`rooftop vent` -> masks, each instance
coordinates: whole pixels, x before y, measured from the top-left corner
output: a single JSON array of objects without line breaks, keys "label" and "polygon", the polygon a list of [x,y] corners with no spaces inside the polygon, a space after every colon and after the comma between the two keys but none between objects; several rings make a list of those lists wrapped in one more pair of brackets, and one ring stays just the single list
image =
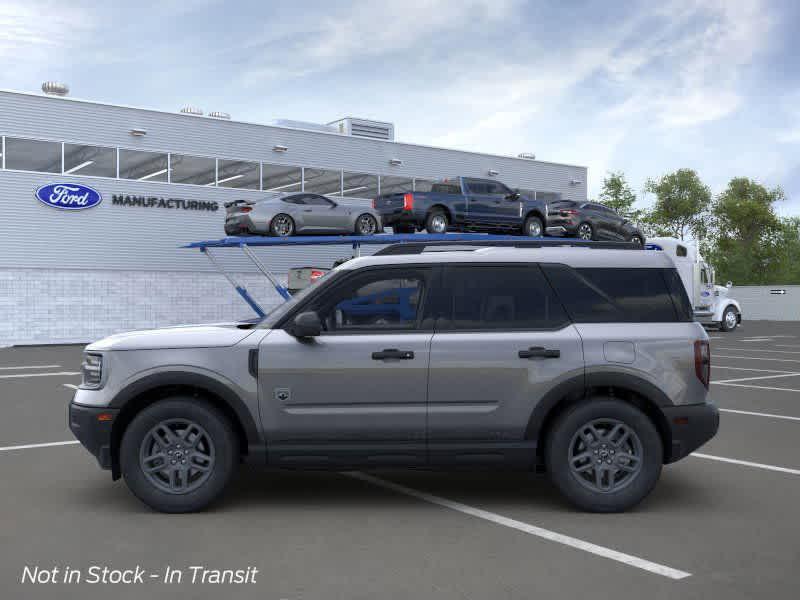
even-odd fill
[{"label": "rooftop vent", "polygon": [[336,128],[339,133],[356,137],[360,137],[381,140],[394,141],[394,125],[389,122],[383,122],[351,117],[347,117],[330,123],[328,123]]},{"label": "rooftop vent", "polygon": [[202,116],[204,114],[202,109],[192,106],[185,106],[179,110],[181,113],[186,114]]},{"label": "rooftop vent", "polygon": [[518,158],[522,159],[531,160],[535,160],[537,156],[533,153],[529,152],[524,152],[519,154],[518,153]]},{"label": "rooftop vent", "polygon": [[212,118],[220,119],[229,120],[231,119],[231,115],[229,113],[217,111],[211,111],[208,116]]},{"label": "rooftop vent", "polygon": [[59,96],[63,97],[68,95],[69,91],[68,85],[63,83],[52,81],[47,81],[42,84],[41,88],[44,93],[48,95]]}]

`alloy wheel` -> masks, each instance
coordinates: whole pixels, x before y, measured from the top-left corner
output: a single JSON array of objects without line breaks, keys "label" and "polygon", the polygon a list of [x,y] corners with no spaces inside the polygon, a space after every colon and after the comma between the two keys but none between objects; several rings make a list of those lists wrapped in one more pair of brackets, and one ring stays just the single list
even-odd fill
[{"label": "alloy wheel", "polygon": [[293,228],[293,224],[290,218],[286,215],[281,214],[276,216],[273,220],[272,225],[272,229],[274,234],[279,237],[283,237],[291,235]]},{"label": "alloy wheel", "polygon": [[366,215],[361,215],[358,219],[357,226],[358,232],[363,235],[370,235],[376,233],[377,225],[374,218],[370,215],[364,214]]},{"label": "alloy wheel", "polygon": [[192,492],[202,486],[212,474],[217,459],[213,441],[204,428],[189,419],[170,419],[157,424],[146,434],[140,446],[139,459],[140,468],[149,482],[161,491],[170,494],[184,494]]},{"label": "alloy wheel", "polygon": [[736,326],[737,322],[737,317],[736,313],[732,310],[728,310],[725,314],[725,324],[728,329],[732,329]]},{"label": "alloy wheel", "polygon": [[527,232],[530,237],[541,237],[542,233],[542,226],[541,222],[537,219],[531,219],[528,224],[528,232]]},{"label": "alloy wheel", "polygon": [[593,492],[600,493],[617,492],[631,483],[641,472],[644,458],[642,443],[635,431],[621,421],[614,419],[596,419],[580,427],[571,440],[568,452],[568,463],[572,475],[579,483]]},{"label": "alloy wheel", "polygon": [[588,224],[584,223],[579,226],[578,231],[578,238],[585,240],[591,240],[592,236],[592,227]]},{"label": "alloy wheel", "polygon": [[438,214],[433,216],[430,220],[430,224],[432,229],[433,229],[433,233],[445,233],[447,228],[447,219],[442,215]]}]

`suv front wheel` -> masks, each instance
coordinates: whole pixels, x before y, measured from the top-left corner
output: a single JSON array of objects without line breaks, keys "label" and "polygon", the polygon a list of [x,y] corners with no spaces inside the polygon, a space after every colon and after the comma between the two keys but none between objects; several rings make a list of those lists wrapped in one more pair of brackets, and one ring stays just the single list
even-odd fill
[{"label": "suv front wheel", "polygon": [[143,502],[158,511],[170,513],[181,513],[201,510],[218,497],[229,482],[238,460],[238,447],[236,435],[228,419],[207,401],[190,397],[171,397],[152,404],[136,415],[124,432],[120,448],[120,463],[122,474],[129,489]]},{"label": "suv front wheel", "polygon": [[594,398],[576,404],[557,418],[547,438],[545,459],[548,472],[553,482],[566,498],[581,509],[592,512],[620,512],[635,506],[651,492],[660,475],[663,459],[662,441],[653,423],[641,410],[623,401],[609,398]]}]

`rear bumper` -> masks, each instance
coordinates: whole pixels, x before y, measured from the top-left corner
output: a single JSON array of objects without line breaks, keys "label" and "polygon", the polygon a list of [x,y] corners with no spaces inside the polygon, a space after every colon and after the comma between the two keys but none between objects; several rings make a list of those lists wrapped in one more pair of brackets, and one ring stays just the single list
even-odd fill
[{"label": "rear bumper", "polygon": [[[114,421],[120,410],[101,407],[93,407],[80,405],[70,401],[68,409],[68,424],[71,431],[80,442],[97,460],[102,469],[112,469],[111,446],[111,429]],[[102,420],[97,419],[100,415],[109,416]]]},{"label": "rear bumper", "polygon": [[418,215],[414,210],[408,210],[396,209],[398,210],[385,211],[380,211],[381,222],[384,227],[387,227],[396,224],[420,225],[424,220],[424,215]]},{"label": "rear bumper", "polygon": [[714,403],[668,407],[662,407],[671,435],[671,446],[664,460],[665,464],[674,462],[683,458],[710,440],[716,435],[719,425],[719,411]]},{"label": "rear bumper", "polygon": [[571,236],[576,234],[577,230],[577,225],[568,222],[550,219],[549,218],[548,224],[545,230],[548,235],[558,235]]}]

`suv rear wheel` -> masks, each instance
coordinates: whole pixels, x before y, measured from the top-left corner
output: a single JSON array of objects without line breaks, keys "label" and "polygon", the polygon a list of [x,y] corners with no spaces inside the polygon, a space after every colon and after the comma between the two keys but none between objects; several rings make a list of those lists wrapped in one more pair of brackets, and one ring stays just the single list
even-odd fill
[{"label": "suv rear wheel", "polygon": [[228,419],[211,404],[203,400],[187,397],[171,397],[157,402],[142,410],[131,422],[124,433],[120,448],[120,462],[122,474],[130,490],[143,502],[158,511],[172,513],[192,512],[203,509],[220,495],[230,479],[238,459],[238,447],[236,435]]},{"label": "suv rear wheel", "polygon": [[592,227],[590,223],[585,222],[580,224],[577,230],[577,238],[584,240],[594,240],[594,232]]},{"label": "suv rear wheel", "polygon": [[654,425],[641,410],[623,401],[609,398],[595,398],[576,404],[559,417],[553,425],[547,439],[545,460],[548,472],[553,482],[566,498],[581,509],[592,512],[619,512],[635,506],[651,492],[660,475],[663,459],[662,441]]}]

